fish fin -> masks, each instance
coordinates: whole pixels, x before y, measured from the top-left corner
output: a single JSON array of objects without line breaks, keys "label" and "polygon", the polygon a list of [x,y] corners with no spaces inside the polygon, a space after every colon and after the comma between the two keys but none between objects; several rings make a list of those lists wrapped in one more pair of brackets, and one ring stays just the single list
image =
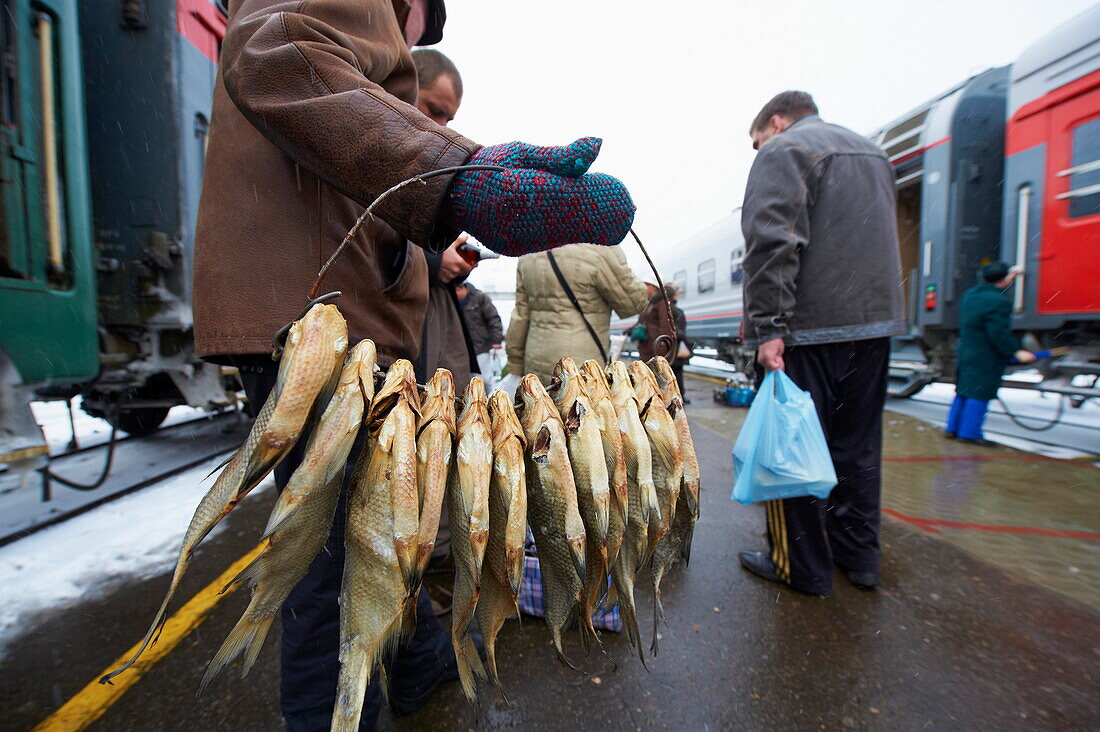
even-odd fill
[{"label": "fish fin", "polygon": [[653,448],[654,458],[659,458],[665,466],[670,466],[674,465],[679,455],[678,445],[674,444],[671,437],[663,431],[651,431],[647,429],[647,433],[650,439],[651,448]]},{"label": "fish fin", "polygon": [[270,537],[295,511],[301,505],[301,501],[291,501],[291,492],[287,490],[282,490],[279,494],[261,538],[265,539]]},{"label": "fish fin", "polygon": [[540,429],[537,434],[531,452],[531,458],[537,461],[540,460],[546,461],[551,443],[551,436],[549,428],[544,425]]},{"label": "fish fin", "polygon": [[401,635],[404,637],[411,637],[415,631],[417,619],[417,600],[420,590],[420,583],[418,582],[416,588],[411,592],[406,600],[405,607],[401,624]]},{"label": "fish fin", "polygon": [[254,662],[272,623],[274,616],[267,617],[258,622],[249,621],[247,609],[210,662],[201,680],[196,698],[201,697],[207,687],[219,672],[244,652],[247,656],[242,672],[243,677]]},{"label": "fish fin", "polygon": [[378,666],[380,691],[387,706],[390,704],[390,683],[388,673],[383,663],[379,663]]},{"label": "fish fin", "polygon": [[564,426],[566,431],[571,434],[575,434],[579,430],[586,411],[582,404],[578,401],[575,401],[570,409],[569,413],[564,421]]},{"label": "fish fin", "polygon": [[237,455],[237,451],[233,452],[224,460],[211,470],[200,482],[203,482],[208,479],[231,462]]},{"label": "fish fin", "polygon": [[575,569],[578,575],[581,585],[585,585],[586,573],[586,549],[585,547],[586,537],[582,535],[574,539],[568,540],[571,558]]},{"label": "fish fin", "polygon": [[695,528],[695,524],[693,521],[689,528],[686,530],[680,551],[680,555],[684,562],[686,568],[690,563],[691,545]]},{"label": "fish fin", "polygon": [[675,397],[668,403],[667,407],[671,416],[675,419],[677,413],[684,410],[684,406],[680,398]]}]

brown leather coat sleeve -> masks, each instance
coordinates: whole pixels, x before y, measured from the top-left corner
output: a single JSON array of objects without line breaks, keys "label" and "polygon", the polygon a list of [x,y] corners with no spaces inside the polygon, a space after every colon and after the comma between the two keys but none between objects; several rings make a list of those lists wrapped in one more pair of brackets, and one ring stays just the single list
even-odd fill
[{"label": "brown leather coat sleeve", "polygon": [[[417,109],[384,89],[400,87],[408,91],[407,98],[415,100],[415,72],[390,0],[242,0],[230,20],[221,55],[224,82],[229,96],[251,123],[290,157],[365,206],[394,184],[420,173],[464,163],[479,147],[476,143],[425,118]],[[425,245],[453,176],[440,176],[423,185],[412,185],[389,197],[378,209],[379,218],[416,244]]]}]

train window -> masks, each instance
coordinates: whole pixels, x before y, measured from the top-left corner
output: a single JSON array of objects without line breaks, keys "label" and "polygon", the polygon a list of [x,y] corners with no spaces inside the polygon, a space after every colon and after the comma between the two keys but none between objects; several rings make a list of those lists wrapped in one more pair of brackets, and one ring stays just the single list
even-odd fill
[{"label": "train window", "polygon": [[1072,137],[1071,167],[1057,174],[1070,177],[1069,190],[1058,198],[1069,198],[1069,218],[1078,218],[1100,214],[1100,119],[1096,119],[1073,128]]},{"label": "train window", "polygon": [[734,284],[740,283],[743,279],[744,275],[743,263],[744,257],[744,250],[739,248],[734,250],[731,254],[730,267],[730,281]]},{"label": "train window", "polygon": [[2,67],[0,71],[0,123],[7,127],[16,127],[18,118],[18,86],[17,45],[15,37],[14,17],[11,0],[1,0],[0,5],[0,63]]},{"label": "train window", "polygon": [[702,262],[698,265],[697,276],[698,293],[706,293],[715,290],[715,273],[716,267],[714,259],[709,259]]},{"label": "train window", "polygon": [[675,286],[678,293],[681,298],[687,296],[687,277],[686,270],[681,270],[674,273],[672,280],[674,286]]}]

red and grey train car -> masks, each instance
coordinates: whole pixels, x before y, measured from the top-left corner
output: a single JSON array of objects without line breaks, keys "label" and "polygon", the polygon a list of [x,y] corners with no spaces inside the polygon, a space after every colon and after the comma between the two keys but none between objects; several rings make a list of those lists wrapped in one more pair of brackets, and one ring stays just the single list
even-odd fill
[{"label": "red and grey train car", "polygon": [[27,405],[28,399],[83,396],[84,409],[133,434],[155,430],[173,405],[212,406],[228,402],[220,369],[197,359],[193,350],[190,283],[193,237],[219,47],[226,26],[224,7],[213,0],[130,0],[110,3],[69,0],[0,0],[0,54],[4,62],[0,80],[0,463],[41,457],[48,450]]},{"label": "red and grey train car", "polygon": [[[886,150],[897,173],[899,242],[904,270],[909,333],[895,340],[894,356],[900,378],[894,393],[911,394],[933,380],[953,378],[959,302],[983,265],[999,258],[1025,267],[1025,276],[1015,288],[1015,326],[1033,347],[1070,346],[1070,355],[1046,367],[1048,377],[1060,377],[1065,383],[1047,382],[1050,387],[1082,393],[1067,383],[1075,374],[1100,374],[1100,5],[1054,30],[1025,51],[1015,64],[983,71],[919,106],[869,136]],[[741,315],[744,244],[737,212],[686,241],[666,258],[662,265],[679,287],[690,339],[717,348],[719,357],[738,365],[747,362],[737,339]]]}]

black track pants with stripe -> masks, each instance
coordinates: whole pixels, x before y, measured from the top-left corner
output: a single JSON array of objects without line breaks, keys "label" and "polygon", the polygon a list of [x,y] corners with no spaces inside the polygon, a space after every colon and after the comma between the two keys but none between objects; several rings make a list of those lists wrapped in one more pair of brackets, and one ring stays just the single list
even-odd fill
[{"label": "black track pants with stripe", "polygon": [[[882,423],[889,362],[889,338],[788,347],[784,355],[787,376],[813,397],[839,481],[827,500],[809,497],[770,501],[765,504],[771,557],[781,578],[796,589],[817,594],[828,594],[832,588],[834,564],[848,570],[878,572],[880,553],[878,538],[880,519]],[[764,377],[758,366],[758,381]]]}]

